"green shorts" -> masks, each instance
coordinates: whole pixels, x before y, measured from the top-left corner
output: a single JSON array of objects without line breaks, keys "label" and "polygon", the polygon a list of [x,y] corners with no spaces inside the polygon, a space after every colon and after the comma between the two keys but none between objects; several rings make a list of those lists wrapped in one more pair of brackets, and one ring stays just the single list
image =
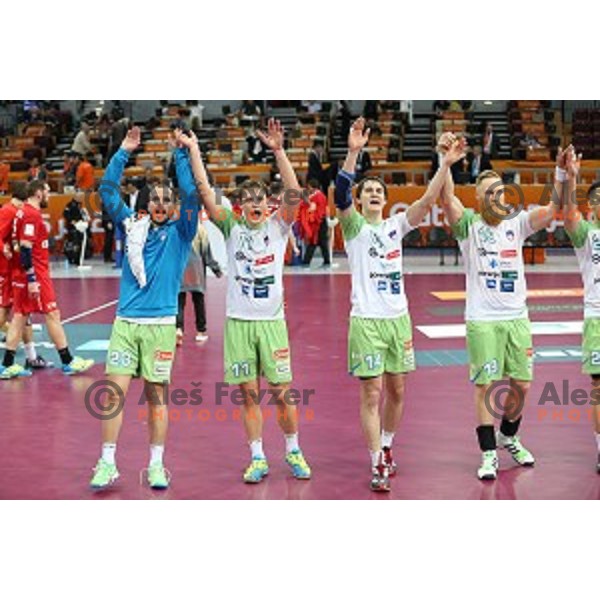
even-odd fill
[{"label": "green shorts", "polygon": [[131,375],[135,377],[141,376],[144,380],[154,383],[170,383],[172,367],[174,360],[176,344],[176,325],[136,324],[116,318],[112,329],[106,363],[106,375]]},{"label": "green shorts", "polygon": [[263,374],[269,383],[276,384],[288,383],[292,381],[291,361],[287,327],[285,320],[259,320],[253,321],[227,318],[225,323],[224,344],[224,354],[225,382],[229,384],[238,384],[256,380]]},{"label": "green shorts", "polygon": [[583,373],[591,375],[600,375],[600,318],[585,318],[584,323],[582,345],[582,357],[583,365],[582,369]]},{"label": "green shorts", "polygon": [[502,321],[467,321],[467,344],[470,368],[470,378],[473,383],[484,385],[507,377],[522,381],[531,381],[533,377],[533,348],[530,319],[515,319]]},{"label": "green shorts", "polygon": [[415,359],[412,338],[412,326],[410,318],[408,314],[397,318],[381,319],[371,318],[351,317],[350,321],[348,341],[348,369],[351,375],[362,378],[375,377],[385,373],[397,374],[410,372],[415,370]]}]

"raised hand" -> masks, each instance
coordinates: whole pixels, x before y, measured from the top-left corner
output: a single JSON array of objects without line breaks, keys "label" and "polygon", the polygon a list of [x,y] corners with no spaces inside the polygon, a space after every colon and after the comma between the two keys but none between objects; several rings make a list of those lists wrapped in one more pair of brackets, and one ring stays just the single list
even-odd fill
[{"label": "raised hand", "polygon": [[181,129],[175,129],[173,133],[173,137],[176,147],[185,147],[189,149],[197,145],[198,142],[196,134],[192,131],[189,132],[189,135],[185,134]]},{"label": "raised hand", "polygon": [[268,122],[268,129],[267,134],[259,130],[256,131],[256,135],[261,141],[265,145],[275,152],[275,151],[283,149],[284,137],[284,130],[279,120],[272,118],[270,118]]},{"label": "raised hand", "polygon": [[439,153],[445,154],[450,149],[457,140],[457,137],[451,132],[445,132],[439,137],[436,149]]},{"label": "raised hand", "polygon": [[556,166],[562,169],[567,169],[566,162],[567,154],[569,150],[574,147],[571,145],[565,150],[558,146],[556,157]]},{"label": "raised hand", "polygon": [[140,128],[136,126],[129,130],[126,136],[121,145],[122,148],[129,152],[133,152],[141,143],[141,132]]},{"label": "raised hand", "polygon": [[575,148],[571,144],[566,151],[566,167],[568,174],[569,178],[577,179],[581,166],[582,154],[576,154]]},{"label": "raised hand", "polygon": [[352,125],[348,137],[348,147],[351,152],[355,152],[360,150],[367,144],[370,133],[370,129],[365,130],[366,122],[363,117],[359,117]]},{"label": "raised hand", "polygon": [[466,138],[460,138],[458,139],[454,138],[454,140],[449,147],[448,146],[444,155],[444,162],[449,166],[457,162],[465,157],[466,153]]}]

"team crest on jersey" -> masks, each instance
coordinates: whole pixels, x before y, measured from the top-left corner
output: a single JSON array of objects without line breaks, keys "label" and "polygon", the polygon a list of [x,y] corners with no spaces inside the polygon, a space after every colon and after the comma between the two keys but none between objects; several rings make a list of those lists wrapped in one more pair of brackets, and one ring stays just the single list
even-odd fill
[{"label": "team crest on jersey", "polygon": [[507,230],[505,233],[505,235],[508,241],[512,242],[515,238],[515,234],[513,230]]},{"label": "team crest on jersey", "polygon": [[394,240],[397,236],[397,231],[396,229],[392,229],[394,230],[390,231],[388,235],[390,239]]},{"label": "team crest on jersey", "polygon": [[496,242],[496,237],[494,233],[491,228],[487,226],[483,226],[479,232],[480,237],[483,243],[487,243],[491,244]]}]

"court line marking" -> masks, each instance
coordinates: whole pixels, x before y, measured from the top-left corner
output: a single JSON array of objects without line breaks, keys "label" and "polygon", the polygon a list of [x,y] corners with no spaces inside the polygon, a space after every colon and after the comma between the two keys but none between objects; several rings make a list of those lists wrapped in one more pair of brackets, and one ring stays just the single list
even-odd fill
[{"label": "court line marking", "polygon": [[91,309],[82,312],[67,318],[67,319],[62,320],[62,324],[67,324],[74,321],[79,319],[90,315],[105,309],[118,303],[119,299],[115,299],[115,300],[108,302]]},{"label": "court line marking", "polygon": [[[583,330],[583,321],[540,321],[532,321],[531,325],[532,335],[566,335],[581,334]],[[438,339],[461,338],[466,337],[466,324],[447,324],[420,325],[415,328],[430,339]]]},{"label": "court line marking", "polygon": [[[579,297],[583,297],[583,288],[547,288],[543,289],[529,289],[527,292],[527,298],[550,298],[555,297],[560,298]],[[449,291],[432,291],[429,293],[436,298],[443,301],[464,300],[466,299],[466,290],[451,290]]]}]

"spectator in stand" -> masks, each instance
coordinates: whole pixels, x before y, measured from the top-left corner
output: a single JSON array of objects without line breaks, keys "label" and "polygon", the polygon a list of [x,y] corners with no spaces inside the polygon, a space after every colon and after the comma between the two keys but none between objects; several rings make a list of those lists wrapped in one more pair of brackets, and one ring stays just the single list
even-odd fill
[{"label": "spectator in stand", "polygon": [[9,190],[9,182],[10,164],[4,159],[0,157],[0,194],[7,194]]},{"label": "spectator in stand", "polygon": [[313,143],[313,147],[309,155],[307,176],[307,180],[315,180],[319,181],[322,191],[326,191],[329,187],[330,183],[337,173],[337,163],[332,163],[328,168],[324,168],[322,163],[324,156],[324,147],[323,142],[317,139]]},{"label": "spectator in stand", "polygon": [[63,212],[63,217],[65,221],[66,233],[64,248],[65,255],[71,264],[80,264],[82,246],[85,240],[86,245],[84,250],[85,258],[90,258],[92,254],[91,237],[85,234],[89,227],[89,216],[83,205],[84,193],[77,193],[66,206]]},{"label": "spectator in stand", "polygon": [[524,138],[520,141],[520,145],[528,149],[535,149],[543,147],[542,145],[532,132],[527,132]]},{"label": "spectator in stand", "polygon": [[328,229],[328,205],[327,198],[320,188],[319,181],[315,179],[307,181],[307,189],[309,194],[308,201],[300,203],[297,219],[300,227],[300,236],[304,243],[306,248],[303,260],[303,266],[309,267],[317,246],[321,248],[323,259],[323,267],[330,267],[331,263],[329,251]]},{"label": "spectator in stand", "polygon": [[348,101],[339,101],[338,107],[339,113],[341,117],[341,128],[340,133],[342,138],[346,139],[350,130],[351,119],[352,117]]},{"label": "spectator in stand", "polygon": [[78,157],[77,162],[76,179],[75,184],[78,189],[82,191],[93,191],[95,184],[94,168],[92,162],[94,159],[94,155],[92,152],[88,152],[84,157]]},{"label": "spectator in stand", "polygon": [[357,160],[356,168],[355,173],[355,182],[358,183],[364,178],[372,166],[372,162],[368,151],[362,148],[359,153]]},{"label": "spectator in stand", "polygon": [[260,106],[253,100],[243,100],[240,110],[240,117],[261,117],[262,113]]},{"label": "spectator in stand", "polygon": [[198,230],[192,244],[178,299],[178,312],[176,320],[177,328],[177,345],[182,345],[184,333],[184,318],[187,292],[191,293],[194,307],[196,324],[196,332],[195,341],[201,343],[208,342],[205,301],[206,283],[206,270],[208,266],[219,279],[223,274],[220,264],[213,258],[207,231],[201,220],[201,215],[198,215]]},{"label": "spectator in stand", "polygon": [[379,116],[380,108],[379,101],[375,100],[366,100],[363,111],[364,118],[368,121],[377,121]]},{"label": "spectator in stand", "polygon": [[76,136],[73,142],[71,150],[77,153],[81,156],[85,156],[89,152],[93,152],[94,149],[89,136],[90,132],[90,127],[87,123],[83,122],[80,130]]},{"label": "spectator in stand", "polygon": [[122,118],[113,123],[110,132],[107,158],[107,164],[120,147],[127,134],[127,132],[130,126],[129,119],[125,118]]},{"label": "spectator in stand", "polygon": [[467,154],[467,159],[468,165],[467,169],[469,174],[469,183],[476,183],[477,178],[481,172],[488,170],[492,170],[492,164],[488,156],[482,154],[482,147],[479,145],[474,145],[472,152]]},{"label": "spectator in stand", "polygon": [[433,104],[433,111],[437,114],[435,115],[439,116],[450,108],[450,101],[446,100],[436,100]]},{"label": "spectator in stand", "polygon": [[248,158],[250,162],[255,163],[260,163],[264,162],[266,155],[266,148],[260,139],[256,134],[255,129],[250,128],[246,139],[248,146]]},{"label": "spectator in stand", "polygon": [[492,123],[487,123],[484,128],[483,143],[483,153],[490,161],[497,157],[499,142],[496,134],[494,133]]},{"label": "spectator in stand", "polygon": [[63,177],[65,186],[75,186],[77,167],[77,160],[76,155],[70,151],[64,152],[63,161]]},{"label": "spectator in stand", "polygon": [[47,172],[44,166],[39,162],[38,158],[34,158],[30,162],[30,167],[28,171],[28,182],[35,181],[47,181]]}]

